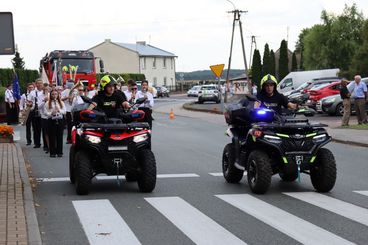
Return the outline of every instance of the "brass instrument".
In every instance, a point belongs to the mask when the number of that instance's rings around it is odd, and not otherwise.
[[[70,89],[69,93],[69,97],[72,97],[70,98],[69,98],[69,102],[71,105],[74,99],[78,94],[78,91],[76,90],[79,86],[83,86],[83,83],[80,81],[79,81]]]

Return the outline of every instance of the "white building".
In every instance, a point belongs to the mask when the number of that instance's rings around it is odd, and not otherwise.
[[[145,42],[137,42],[136,44],[132,44],[112,42],[110,39],[106,39],[105,42],[99,44],[87,50],[94,52],[95,57],[101,57],[104,62],[105,70],[110,73],[140,73],[144,74],[149,83],[155,86],[172,86],[176,84],[175,75],[175,61],[176,55],[148,44]],[[97,63],[95,67],[98,67]]]

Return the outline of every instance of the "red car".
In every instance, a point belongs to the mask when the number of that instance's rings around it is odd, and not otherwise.
[[[308,92],[310,95],[308,102],[307,100],[307,105],[310,107],[314,108],[316,107],[316,103],[323,98],[340,93],[341,86],[340,81],[337,82],[321,84],[316,85],[311,88]]]

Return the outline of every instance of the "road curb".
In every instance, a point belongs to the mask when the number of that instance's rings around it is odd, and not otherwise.
[[[194,103],[195,102],[191,102],[183,104],[183,108],[187,110],[194,111],[203,112],[215,114],[223,115],[223,112],[219,111],[205,109],[201,109],[192,107],[192,106]]]
[[[32,188],[29,179],[28,172],[27,172],[23,153],[19,143],[15,143],[17,150],[20,168],[20,174],[22,179],[23,185],[23,190],[25,209],[27,228],[28,240],[28,244],[33,245],[42,245],[42,242],[37,218],[34,203]]]
[[[338,143],[344,144],[357,146],[362,147],[368,147],[368,144],[364,143],[357,142],[345,140],[343,140],[332,138],[332,141]]]

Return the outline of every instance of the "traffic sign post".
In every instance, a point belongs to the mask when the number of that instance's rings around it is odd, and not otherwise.
[[[218,80],[218,84],[219,92],[222,96],[221,85],[221,76],[225,65],[223,64],[216,64],[218,65],[214,65],[210,66],[211,71],[213,72]],[[221,98],[221,105],[223,100]]]

